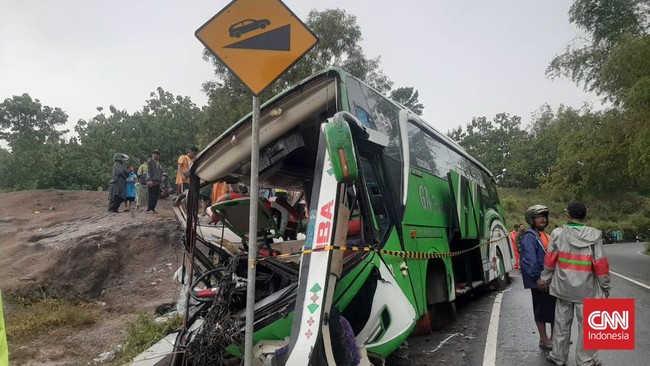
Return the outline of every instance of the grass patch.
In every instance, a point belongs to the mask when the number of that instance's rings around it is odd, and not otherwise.
[[[136,312],[135,318],[126,323],[126,329],[127,335],[124,343],[123,352],[121,358],[121,362],[128,362],[163,338],[168,334],[180,328],[182,321],[181,316],[173,316],[166,321],[159,324],[155,322],[155,318],[142,310]]]
[[[588,209],[587,224],[603,231],[610,231],[619,228],[623,233],[625,241],[634,241],[637,234],[650,234],[650,199],[643,196],[627,193],[609,197],[586,197],[580,200],[586,204]],[[534,204],[541,204],[547,206],[550,211],[548,232],[555,228],[567,222],[564,211],[569,201],[561,195],[542,189],[499,188],[499,196],[505,210],[506,222],[509,231],[515,223],[522,223],[526,226],[524,215],[526,208]]]
[[[6,296],[5,300],[9,311],[5,313],[6,328],[8,340],[13,343],[26,341],[55,328],[64,327],[80,327],[95,323],[100,313],[98,306],[94,304],[76,302],[68,300],[48,298],[39,298],[35,299],[13,296]]]

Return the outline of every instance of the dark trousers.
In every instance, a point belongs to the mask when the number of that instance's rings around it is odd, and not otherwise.
[[[116,195],[115,197],[114,195],[111,201],[109,201],[108,210],[110,212],[118,212],[118,210],[123,201],[121,197]]]
[[[156,185],[152,187],[148,187],[148,206],[147,211],[151,211],[155,210],[159,198],[160,192],[160,185]]]

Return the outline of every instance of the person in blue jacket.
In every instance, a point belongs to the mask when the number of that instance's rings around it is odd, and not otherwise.
[[[126,190],[125,211],[129,211],[133,210],[133,205],[136,200],[137,196],[136,182],[138,181],[137,175],[135,172],[135,166],[130,164],[129,169],[129,174],[126,180]]]
[[[547,351],[552,349],[551,340],[547,333],[546,324],[551,324],[551,337],[554,320],[556,299],[549,292],[548,286],[545,281],[541,279],[541,274],[544,269],[544,260],[549,241],[549,236],[543,231],[548,225],[549,211],[547,207],[542,205],[533,205],[526,210],[525,217],[529,227],[522,236],[521,241],[520,266],[524,287],[531,290],[534,316],[535,321],[539,334],[539,347],[544,350]]]

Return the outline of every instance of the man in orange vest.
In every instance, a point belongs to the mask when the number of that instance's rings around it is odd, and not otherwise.
[[[519,250],[516,243],[518,238],[517,237],[522,234],[525,230],[523,224],[515,224],[513,228],[513,231],[510,232],[510,236],[512,248],[515,255],[515,263],[514,267],[515,269],[519,269],[520,256]]]
[[[189,188],[189,179],[191,164],[198,154],[198,147],[193,146],[188,149],[187,154],[181,155],[178,159],[176,183],[178,192],[180,194]]]

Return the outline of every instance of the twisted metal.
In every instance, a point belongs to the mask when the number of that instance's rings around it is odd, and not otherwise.
[[[236,282],[232,280],[239,257],[235,256],[226,265],[218,283],[219,293],[203,318],[204,322],[199,332],[187,347],[186,354],[186,361],[193,365],[228,365],[239,364],[240,360],[232,356],[228,346],[238,346],[244,344],[244,334],[241,320],[232,306],[236,289]]]

